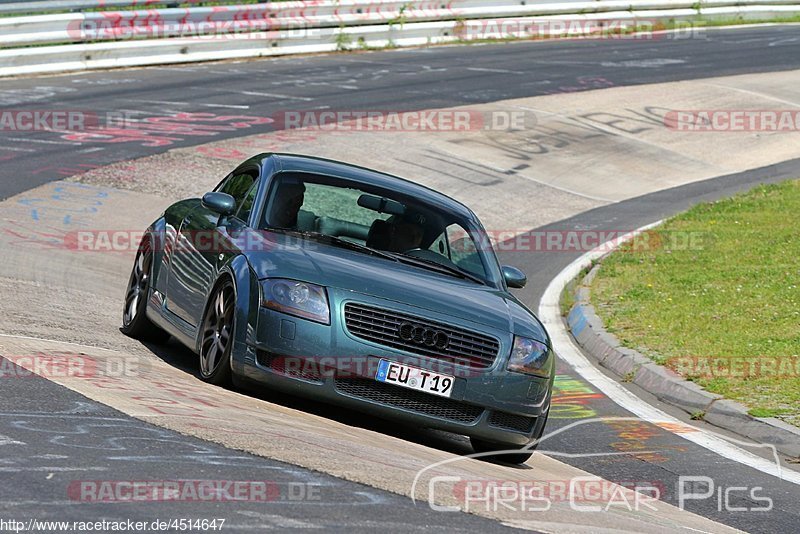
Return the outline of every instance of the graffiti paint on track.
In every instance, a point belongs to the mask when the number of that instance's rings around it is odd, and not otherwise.
[[[64,133],[61,137],[66,140],[83,143],[138,143],[146,147],[158,147],[169,146],[182,141],[189,137],[203,137],[216,136],[223,133],[269,124],[273,122],[272,118],[241,115],[218,115],[211,113],[195,113],[189,112],[138,119],[123,117],[117,122],[111,121],[96,127],[88,128],[84,131]]]

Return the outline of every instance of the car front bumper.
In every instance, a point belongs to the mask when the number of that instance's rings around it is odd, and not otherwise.
[[[500,351],[493,365],[487,368],[472,368],[379,345],[351,335],[346,328],[342,310],[345,299],[332,299],[331,325],[324,325],[264,308],[259,309],[256,331],[235,350],[234,372],[241,377],[266,387],[354,409],[378,417],[456,433],[488,441],[512,445],[524,445],[540,434],[545,414],[549,408],[553,380],[506,371],[505,366],[512,339],[511,333],[502,337]],[[381,358],[456,377],[451,395],[447,398],[375,380],[375,372]],[[420,309],[372,298],[369,303],[419,315]],[[453,322],[453,318],[444,318],[426,310],[423,314],[430,319]],[[368,297],[359,296],[359,303]]]

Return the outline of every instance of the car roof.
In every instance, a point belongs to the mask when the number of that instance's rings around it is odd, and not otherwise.
[[[299,172],[314,173],[342,178],[356,182],[383,188],[420,199],[429,203],[436,204],[449,211],[458,213],[469,219],[477,219],[473,212],[465,205],[446,195],[430,188],[406,179],[371,169],[330,159],[304,155],[283,153],[266,153],[256,157],[262,161],[272,158],[277,163],[276,169],[281,172]]]

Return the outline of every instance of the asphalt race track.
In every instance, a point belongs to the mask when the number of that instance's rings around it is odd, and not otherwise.
[[[204,113],[225,128],[189,128],[142,140],[122,131],[106,138],[65,136],[55,132],[0,132],[0,199],[104,165],[221,139],[274,131],[274,124],[240,119],[270,117],[281,111],[301,109],[365,110],[415,110],[485,103],[507,99],[741,74],[800,69],[800,26],[777,26],[708,31],[705,39],[662,39],[655,41],[578,41],[449,47],[128,70],[0,81],[0,110],[29,109],[91,110],[99,114],[123,112],[138,119],[180,113]],[[102,478],[109,469],[122,479],[270,479],[286,487],[299,481],[322,488],[320,501],[274,502],[275,506],[237,505],[234,513],[225,505],[189,504],[179,510],[186,517],[226,516],[232,529],[248,530],[267,525],[277,529],[396,530],[423,528],[433,531],[495,531],[506,527],[474,515],[438,513],[398,495],[223,447],[141,422],[41,378],[3,383],[4,408],[0,409],[0,445],[18,458],[0,471],[15,472],[14,484],[0,487],[0,515],[22,517],[86,518],[113,514],[136,518],[176,517],[171,503],[126,504],[124,512],[105,503],[79,506],[45,483],[42,474],[79,471],[84,479]],[[769,512],[742,511],[761,505],[757,500],[737,492],[724,510],[715,499],[688,503],[687,510],[732,527],[751,532],[798,532],[800,488],[713,453],[661,428],[642,422],[624,436],[612,425],[578,426],[556,435],[543,446],[545,454],[610,481],[657,481],[667,489],[663,499],[677,506],[676,485],[679,475],[711,476],[719,488],[760,486],[775,504]],[[680,211],[697,202],[724,197],[757,184],[800,176],[800,159],[681,186],[593,209],[538,229],[636,228]],[[273,402],[435,448],[463,454],[471,452],[465,442],[438,434],[361,421],[356,414],[338,413],[302,400],[266,398]],[[579,254],[527,253],[507,253],[501,259],[526,270],[530,282],[520,295],[533,310],[551,279]],[[631,415],[562,364],[562,396],[582,395],[581,407],[597,417],[627,417]],[[171,344],[158,356],[177,368],[191,372],[191,357]],[[619,451],[620,440],[645,443],[652,456],[601,456]],[[548,432],[567,427],[576,420],[568,417],[550,419]],[[632,388],[635,393],[682,420],[689,419]]]
[[[49,519],[79,521],[122,514],[134,521],[152,521],[156,519],[226,517],[226,530],[291,529],[323,529],[337,531],[368,531],[383,528],[394,530],[412,528],[440,532],[470,532],[502,529],[496,522],[465,514],[438,514],[427,507],[416,507],[406,498],[281,463],[230,450],[140,422],[41,378],[35,377],[28,380],[7,380],[3,390],[6,401],[0,419],[0,437],[13,433],[19,443],[3,443],[6,449],[24,447],[27,455],[21,467],[0,467],[5,476],[13,470],[24,474],[12,484],[4,484],[0,493],[3,518],[42,517],[38,510],[45,505]],[[270,480],[276,485],[269,490],[287,497],[258,502],[235,503],[236,513],[214,513],[205,502],[183,503],[177,515],[174,503],[128,503],[122,513],[119,504],[99,502],[76,506],[79,489],[69,496],[42,481],[47,473],[67,474],[77,472],[88,473],[89,480],[101,480],[110,469],[125,480]],[[306,500],[298,497],[309,491],[314,491],[314,499]]]
[[[671,39],[666,37],[642,41],[589,41],[518,43],[503,46],[438,47],[427,49],[281,59],[266,61],[151,68],[1,81],[0,106],[5,109],[34,108],[93,111],[99,114],[129,111],[135,119],[175,112],[187,112],[270,117],[279,111],[322,108],[337,110],[411,110],[458,106],[522,97],[746,73],[798,69],[796,27],[781,27],[707,31],[702,39]],[[273,130],[266,124],[203,135],[178,135],[157,146],[141,146],[146,143],[81,140],[69,141],[54,133],[38,132],[22,136],[12,132],[0,132],[2,171],[0,199],[41,184],[102,165],[214,139]]]

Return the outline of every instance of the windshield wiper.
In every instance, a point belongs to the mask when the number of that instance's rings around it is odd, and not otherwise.
[[[323,241],[329,244],[372,255],[390,260],[395,262],[400,261],[395,256],[366,246],[334,236],[318,232],[278,228],[270,228],[270,230],[288,234],[292,234]]]
[[[413,264],[424,268],[475,282],[482,285],[487,285],[485,281],[477,276],[465,270],[435,261],[399,253],[391,253],[379,250],[334,236],[318,232],[289,229],[274,227],[270,227],[269,230],[281,233],[295,235],[323,241],[329,244],[391,260],[396,262],[400,261]]]
[[[409,255],[399,253],[395,255],[402,261],[406,261],[426,268],[455,276],[461,278],[470,280],[482,285],[486,285],[485,281],[477,276],[469,272],[457,267],[447,265],[436,261]]]
[[[350,241],[334,236],[329,235],[316,232],[307,232],[313,237],[319,237],[327,239],[332,244],[353,250],[358,251],[394,261],[399,261],[396,257],[388,253]]]

